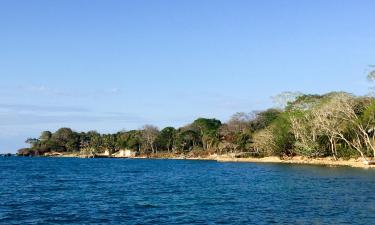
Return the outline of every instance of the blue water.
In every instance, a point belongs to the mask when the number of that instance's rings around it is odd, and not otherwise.
[[[273,224],[375,224],[375,170],[344,168],[333,168],[313,166],[242,163],[219,163],[211,161],[145,160],[107,159],[35,158],[12,158],[0,158],[0,224],[7,224]]]

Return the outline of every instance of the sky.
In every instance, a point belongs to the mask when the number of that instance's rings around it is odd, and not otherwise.
[[[95,130],[105,133],[141,128],[144,124],[153,124],[161,128],[170,125],[178,127],[189,123],[199,117],[217,118],[225,122],[236,112],[249,112],[275,106],[271,97],[285,91],[322,94],[328,92],[341,90],[360,95],[366,94],[370,84],[366,80],[366,73],[375,62],[375,1],[371,0],[257,0],[132,0],[100,0],[33,0],[0,0],[0,153],[13,152],[20,148],[27,146],[24,142],[27,137],[38,137],[41,131],[69,127],[77,131]]]

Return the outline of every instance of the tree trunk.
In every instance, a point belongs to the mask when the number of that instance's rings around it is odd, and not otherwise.
[[[335,151],[335,145],[333,139],[335,138],[331,137],[329,139],[331,147],[331,150],[334,160],[338,160],[337,159]]]

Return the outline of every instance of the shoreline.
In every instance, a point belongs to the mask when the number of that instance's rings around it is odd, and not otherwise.
[[[375,165],[367,165],[363,163],[360,159],[353,159],[345,160],[341,159],[335,160],[329,157],[325,158],[316,158],[312,159],[301,157],[294,157],[290,159],[280,159],[279,157],[275,157],[251,158],[234,158],[223,156],[218,156],[213,158],[212,157],[188,158],[190,157],[184,158],[175,157],[163,158],[158,157],[149,159],[159,159],[188,160],[205,160],[216,161],[222,163],[267,163],[280,164],[303,165],[311,165],[331,167],[343,167],[362,168],[366,169],[371,168],[375,168]]]
[[[294,157],[290,159],[281,159],[278,157],[251,158],[228,158],[224,157],[222,158],[220,157],[216,160],[219,162],[232,162],[255,163],[275,163],[282,164],[305,165],[312,165],[332,167],[343,167],[362,168],[366,169],[371,168],[375,168],[375,165],[368,165],[364,163],[361,159],[348,159],[350,160],[339,159],[335,160],[330,157],[324,158],[312,158],[298,157]]]
[[[259,158],[236,158],[229,155],[215,155],[191,157],[183,155],[158,154],[156,155],[141,156],[131,157],[122,157],[114,156],[98,155],[94,157],[94,158],[98,158],[139,159],[160,159],[183,160],[203,160],[216,161],[222,163],[228,163],[232,162],[243,163],[274,163],[283,164],[306,165],[314,165],[332,167],[343,167],[364,168],[366,169],[371,168],[375,168],[375,165],[367,165],[360,159],[347,159],[349,160],[339,159],[335,160],[331,157],[321,158],[310,158],[298,156],[292,158],[284,159],[274,156]],[[53,154],[43,156],[45,157],[54,157],[87,158],[93,158],[88,155],[83,155],[76,153],[72,153],[68,154]]]

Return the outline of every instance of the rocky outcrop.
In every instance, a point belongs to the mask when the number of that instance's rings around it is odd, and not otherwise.
[[[18,150],[17,156],[42,156],[47,152],[49,152],[45,150],[41,150],[29,148],[23,148]]]

